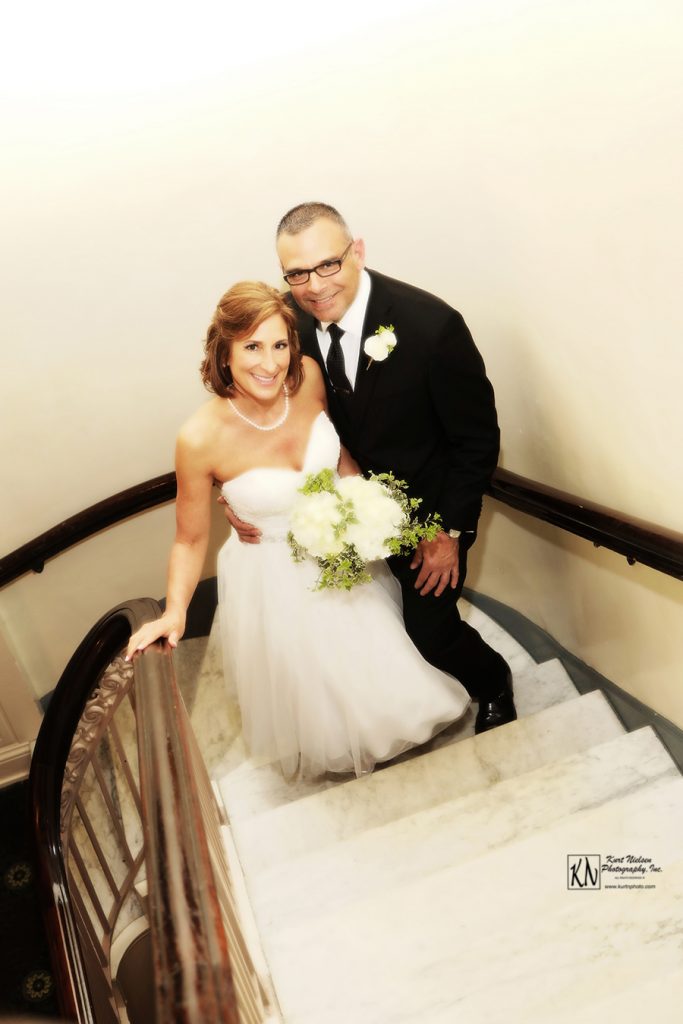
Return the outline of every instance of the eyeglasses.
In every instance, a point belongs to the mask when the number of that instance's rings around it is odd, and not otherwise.
[[[314,273],[321,277],[327,277],[335,275],[341,270],[342,264],[349,252],[353,244],[352,240],[339,258],[328,260],[310,269],[297,269],[284,274],[284,280],[291,286],[297,286],[308,282],[311,274]]]

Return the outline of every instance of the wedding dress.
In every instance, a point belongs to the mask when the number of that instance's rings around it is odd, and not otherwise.
[[[465,713],[470,696],[456,679],[425,662],[404,630],[400,589],[384,562],[372,563],[373,580],[349,590],[313,590],[319,571],[314,560],[294,561],[286,538],[289,528],[289,512],[308,473],[337,465],[340,449],[337,434],[323,411],[312,424],[302,471],[285,468],[253,468],[224,484],[221,491],[239,518],[261,528],[260,544],[242,544],[234,532],[218,554],[218,573],[220,625],[226,677],[236,687],[245,741],[251,757],[260,762],[278,762],[285,776],[313,776],[328,772],[365,772],[408,748],[423,742]]]

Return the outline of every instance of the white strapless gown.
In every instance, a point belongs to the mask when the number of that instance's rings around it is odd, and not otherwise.
[[[365,772],[408,748],[421,743],[463,714],[471,699],[457,680],[424,661],[404,630],[400,589],[384,562],[373,563],[373,581],[347,591],[313,589],[319,571],[315,561],[294,562],[287,541],[289,512],[307,475],[338,464],[339,437],[323,411],[312,424],[303,469],[253,468],[223,485],[222,492],[238,516],[262,529],[262,541],[256,545],[242,544],[233,533],[218,556],[219,615],[226,676],[235,685],[240,706],[244,738],[251,757],[260,762],[278,762],[286,777],[334,772]]]

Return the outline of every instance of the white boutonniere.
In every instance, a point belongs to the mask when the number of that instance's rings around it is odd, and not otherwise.
[[[382,325],[378,327],[375,333],[367,338],[364,343],[364,352],[370,358],[366,369],[369,369],[374,361],[380,362],[386,360],[396,346],[397,342],[393,324],[386,326]]]

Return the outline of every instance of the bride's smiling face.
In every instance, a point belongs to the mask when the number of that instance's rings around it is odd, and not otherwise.
[[[244,394],[258,401],[269,401],[278,395],[287,377],[290,361],[290,350],[287,326],[283,318],[276,314],[265,320],[244,337],[232,341],[228,363],[237,393]]]

